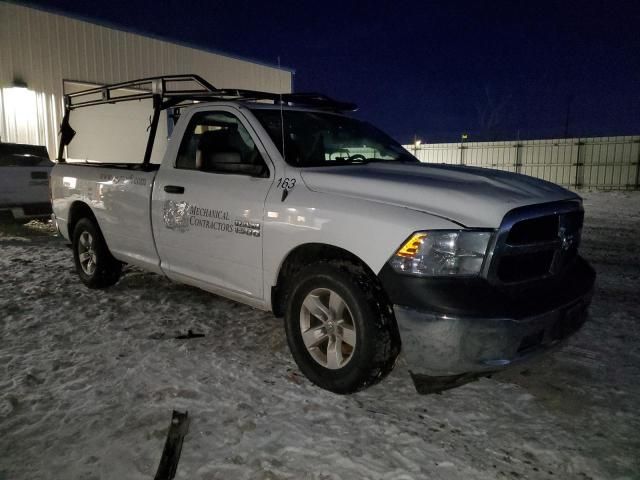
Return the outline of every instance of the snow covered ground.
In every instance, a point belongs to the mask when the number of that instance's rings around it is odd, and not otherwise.
[[[189,287],[174,284],[158,276],[130,268],[117,286],[105,291],[87,291],[75,275],[70,251],[42,225],[0,228],[0,480],[29,479],[153,479],[163,447],[172,409],[188,410],[192,421],[178,469],[178,479],[489,479],[640,479],[640,243],[640,193],[585,193],[587,218],[582,251],[599,273],[591,319],[565,349],[532,364],[437,395],[419,396],[414,390],[402,363],[384,383],[356,395],[338,396],[314,387],[299,373],[288,352],[280,319]],[[190,329],[206,337],[179,341],[173,337]]]

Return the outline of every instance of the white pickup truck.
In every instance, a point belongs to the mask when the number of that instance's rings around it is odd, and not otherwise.
[[[353,392],[378,382],[392,370],[401,349],[414,379],[445,389],[475,376],[497,371],[561,343],[585,322],[596,273],[577,253],[584,215],[580,197],[552,183],[521,175],[487,169],[422,164],[390,137],[368,124],[343,114],[355,107],[317,94],[274,94],[242,90],[216,89],[198,76],[166,76],[109,86],[67,96],[58,163],[52,173],[53,217],[61,234],[72,243],[76,267],[81,280],[90,288],[104,288],[117,283],[123,263],[130,264],[284,317],[289,348],[301,371],[318,386],[339,393]],[[131,123],[133,114],[119,116],[113,113],[119,104],[139,105],[153,101],[138,129]],[[123,138],[137,129],[150,131],[142,143]],[[104,116],[98,128],[90,129],[90,110]],[[123,153],[126,146],[136,144],[132,158]],[[71,154],[75,142],[87,150]]]

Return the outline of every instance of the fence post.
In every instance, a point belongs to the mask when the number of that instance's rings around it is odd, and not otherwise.
[[[468,138],[468,134],[464,133],[462,135],[461,133],[460,152],[460,165],[464,165],[464,141]]]
[[[575,188],[579,188],[582,186],[584,179],[584,163],[581,157],[582,151],[581,146],[585,143],[578,140],[577,144],[576,167],[576,173],[574,185]]]
[[[639,139],[632,143],[634,143],[638,144],[638,152],[636,164],[636,170],[635,185],[634,187],[637,191],[640,187],[640,139]]]
[[[514,163],[516,173],[520,174],[522,169],[522,157],[521,146],[523,146],[519,143],[517,143],[514,145],[516,149],[515,155],[515,165]]]

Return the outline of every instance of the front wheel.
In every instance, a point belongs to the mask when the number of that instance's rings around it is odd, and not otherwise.
[[[313,265],[300,272],[292,282],[293,287],[288,296],[285,323],[288,343],[293,356],[301,371],[315,384],[325,389],[342,394],[351,393],[375,384],[387,375],[392,369],[400,349],[400,343],[394,318],[384,298],[384,294],[362,267],[352,264],[327,262]]]
[[[99,228],[95,222],[87,218],[80,219],[74,228],[73,241],[73,251],[76,270],[83,283],[88,287],[93,289],[104,288],[114,285],[118,280],[121,274],[122,264],[111,255]]]

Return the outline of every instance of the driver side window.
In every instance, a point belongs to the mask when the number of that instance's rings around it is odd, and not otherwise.
[[[254,142],[246,129],[235,116],[227,112],[202,112],[194,115],[188,126],[180,147],[175,166],[180,169],[187,169],[224,174],[237,174],[264,177],[268,176],[268,169]]]

